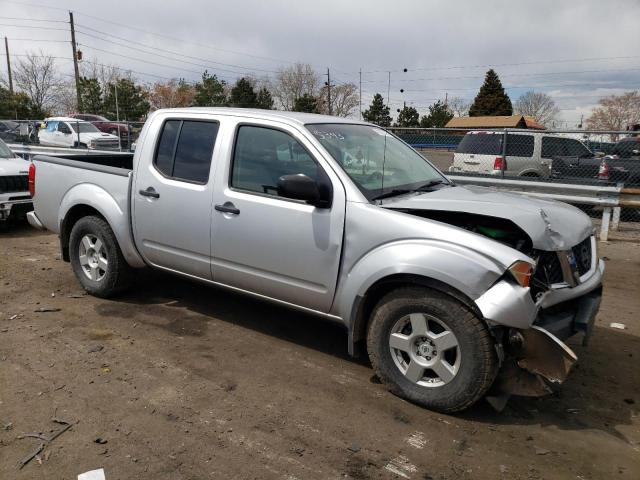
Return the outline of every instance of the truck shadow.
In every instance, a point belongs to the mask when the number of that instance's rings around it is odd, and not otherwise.
[[[323,318],[228,290],[220,287],[211,286],[155,271],[146,270],[140,272],[134,289],[111,302],[97,307],[98,313],[123,317],[136,317],[136,321],[152,324],[175,334],[185,336],[202,336],[208,330],[208,320],[220,320],[316,350],[340,358],[368,365],[368,359],[353,359],[347,352],[347,332],[344,326]],[[176,309],[180,309],[180,314],[176,315]]]
[[[305,347],[351,362],[366,366],[370,365],[366,356],[354,360],[347,353],[347,333],[345,327],[324,319],[220,288],[212,287],[155,271],[143,271],[134,290],[109,302],[96,306],[98,314],[128,318],[157,327],[180,336],[205,336],[211,320],[219,320]],[[595,429],[606,432],[625,441],[630,441],[616,428],[620,425],[630,425],[638,413],[640,402],[640,364],[637,360],[640,350],[640,338],[625,332],[597,326],[590,346],[583,349],[578,338],[570,344],[580,359],[574,372],[555,394],[539,398],[512,397],[503,413],[496,412],[486,402],[481,401],[467,411],[456,415],[458,419],[492,425],[532,425],[553,426],[565,430]],[[407,414],[419,421],[424,412],[420,407],[408,409]]]

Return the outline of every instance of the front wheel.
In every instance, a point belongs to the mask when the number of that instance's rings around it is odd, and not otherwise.
[[[130,285],[132,278],[132,269],[126,262],[119,247],[115,236],[108,224],[103,218],[96,216],[87,216],[79,220],[73,227],[70,235],[69,250],[71,265],[78,280],[87,292],[98,297],[109,297],[125,289]]]
[[[408,287],[395,290],[383,297],[374,309],[368,331],[367,343],[370,360],[377,374],[393,393],[419,405],[442,412],[456,412],[471,406],[487,392],[494,380],[498,369],[498,362],[492,337],[484,323],[472,311],[455,299],[443,293],[426,288]]]

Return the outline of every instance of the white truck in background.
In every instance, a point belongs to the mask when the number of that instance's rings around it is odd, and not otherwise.
[[[0,139],[0,228],[4,228],[7,224],[10,218],[18,218],[25,215],[29,211],[33,209],[31,197],[28,190],[28,173],[30,162],[15,155],[4,142]]]

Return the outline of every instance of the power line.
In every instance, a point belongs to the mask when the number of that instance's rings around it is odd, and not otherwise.
[[[79,27],[84,28],[128,42],[143,46],[148,49],[164,51],[172,55],[177,55],[182,57],[204,61],[215,64],[244,69],[247,71],[258,71],[272,73],[276,73],[278,71],[255,68],[251,68],[239,65],[229,64],[218,62],[203,58],[186,55],[181,53],[163,49],[109,34],[105,32],[100,32],[87,26],[78,24]],[[134,47],[130,45],[120,43],[85,32],[77,29],[77,32],[89,37],[144,53],[172,60],[199,66],[208,67],[207,65],[193,63],[184,60],[168,57],[158,53],[145,51]],[[226,70],[216,66],[215,68],[233,73],[241,74],[242,72],[231,70]]]
[[[28,21],[41,22],[62,23],[68,23],[67,21],[61,20],[39,19],[30,18],[26,17],[10,17],[0,16],[0,19],[5,20],[11,20]]]
[[[64,28],[47,27],[41,26],[29,26],[25,25],[7,24],[0,24],[0,26],[9,27],[25,28],[34,29],[48,30],[55,31],[68,31],[68,29]]]
[[[553,72],[531,73],[522,73],[504,74],[500,77],[517,77],[540,76],[554,75],[573,74],[596,73],[624,72],[629,71],[640,71],[640,68],[634,67],[635,68],[615,69],[602,69],[594,70],[572,71]],[[409,79],[403,79],[402,82],[434,81],[445,80],[476,79],[484,78],[484,75],[476,75],[472,76],[462,76],[440,77]],[[363,80],[363,83],[386,83],[386,80]]]

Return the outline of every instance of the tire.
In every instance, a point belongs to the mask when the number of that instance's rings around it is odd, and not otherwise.
[[[124,258],[118,244],[115,236],[108,224],[103,218],[96,216],[88,216],[82,218],[75,223],[70,234],[69,249],[70,259],[73,270],[78,280],[86,291],[92,295],[104,298],[110,297],[128,288],[132,281],[133,271]]]
[[[421,287],[407,287],[395,290],[384,296],[374,308],[368,330],[367,344],[370,361],[378,376],[391,392],[412,402],[433,410],[448,413],[464,410],[482,398],[491,386],[498,372],[498,361],[493,338],[482,320],[456,299],[440,292]],[[425,336],[412,333],[417,330]],[[432,370],[424,365],[434,366]]]

